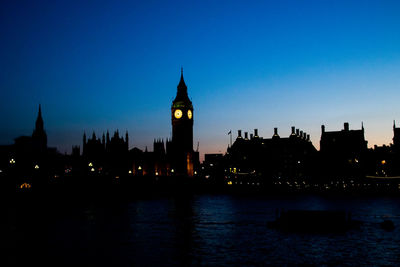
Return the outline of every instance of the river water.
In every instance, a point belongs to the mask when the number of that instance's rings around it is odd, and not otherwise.
[[[4,218],[1,223],[1,249],[5,256],[1,261],[9,266],[31,264],[58,266],[305,266],[400,266],[400,197],[366,197],[305,195],[291,196],[242,196],[225,194],[217,195],[202,194],[176,197],[162,196],[116,201],[105,195],[101,201],[86,201],[81,203],[65,201],[61,205],[51,199],[42,202],[25,201],[7,205],[3,210]],[[289,233],[267,228],[267,222],[275,219],[277,209],[345,210],[352,213],[352,217],[363,222],[360,228],[341,233]],[[392,220],[397,228],[390,232],[381,229],[379,223],[386,219]]]

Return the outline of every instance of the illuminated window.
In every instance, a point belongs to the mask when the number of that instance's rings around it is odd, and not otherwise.
[[[142,170],[142,167],[140,166],[139,165],[138,170]]]
[[[91,162],[89,162],[88,166],[91,167],[93,166],[93,163]]]
[[[96,170],[93,168],[91,168],[91,171],[94,172]]]
[[[132,174],[132,171],[130,170],[127,172],[130,174]]]
[[[174,173],[174,169],[171,169],[171,173]]]
[[[35,165],[34,167],[35,169],[39,169],[39,165]]]

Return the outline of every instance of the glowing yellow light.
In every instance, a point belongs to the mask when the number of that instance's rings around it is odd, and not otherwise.
[[[175,110],[174,114],[175,118],[180,119],[181,118],[183,113],[182,112],[180,109],[176,109],[178,110]]]
[[[171,169],[171,173],[174,173],[174,169]]]
[[[115,179],[119,179],[120,177],[119,176],[115,176]]]
[[[93,166],[93,163],[91,162],[89,162],[88,166],[91,167]]]
[[[10,164],[15,164],[15,160],[13,158],[11,159],[10,160]]]
[[[127,172],[130,174],[132,174],[132,171],[130,170]]]
[[[140,166],[139,165],[138,170],[142,170],[142,167]]]
[[[227,183],[228,185],[232,185],[232,181],[228,181]]]
[[[91,171],[94,172],[96,170],[93,168],[91,168]]]
[[[31,185],[28,183],[24,183],[20,185],[20,189],[27,189],[31,188]]]
[[[188,110],[187,114],[189,119],[193,118],[192,117],[192,111],[190,110]]]
[[[157,177],[159,173],[157,172],[155,172],[155,174]]]
[[[35,165],[34,167],[35,169],[39,169],[39,165]]]
[[[194,174],[197,175],[197,171],[194,171]]]
[[[386,162],[387,161],[383,160],[381,162],[382,165],[386,164]]]

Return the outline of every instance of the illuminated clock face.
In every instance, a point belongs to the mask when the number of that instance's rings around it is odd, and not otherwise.
[[[182,116],[182,111],[180,109],[176,109],[178,110],[175,110],[174,114],[175,118],[180,119]]]
[[[190,120],[192,117],[192,111],[190,110],[188,110],[187,115]]]

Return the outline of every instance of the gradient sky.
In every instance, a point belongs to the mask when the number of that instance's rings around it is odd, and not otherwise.
[[[16,136],[32,134],[39,102],[41,104],[49,145],[58,148],[60,152],[71,152],[71,145],[81,145],[83,132],[101,134],[107,130],[130,131],[130,147],[152,148],[153,139],[171,137],[170,108],[180,76],[180,67],[184,66],[184,76],[194,107],[194,144],[200,143],[200,154],[225,152],[229,141],[228,131],[232,130],[235,139],[238,128],[248,132],[258,127],[260,136],[272,137],[274,127],[278,127],[281,136],[288,136],[292,125],[310,134],[313,144],[319,149],[320,126],[325,123],[327,131],[341,130],[344,122],[350,122],[350,129],[359,129],[363,120],[369,146],[391,143],[393,120],[400,120],[400,1],[329,1],[325,0],[309,1],[98,1],[23,1],[2,0],[0,6],[0,144],[11,144]]]

